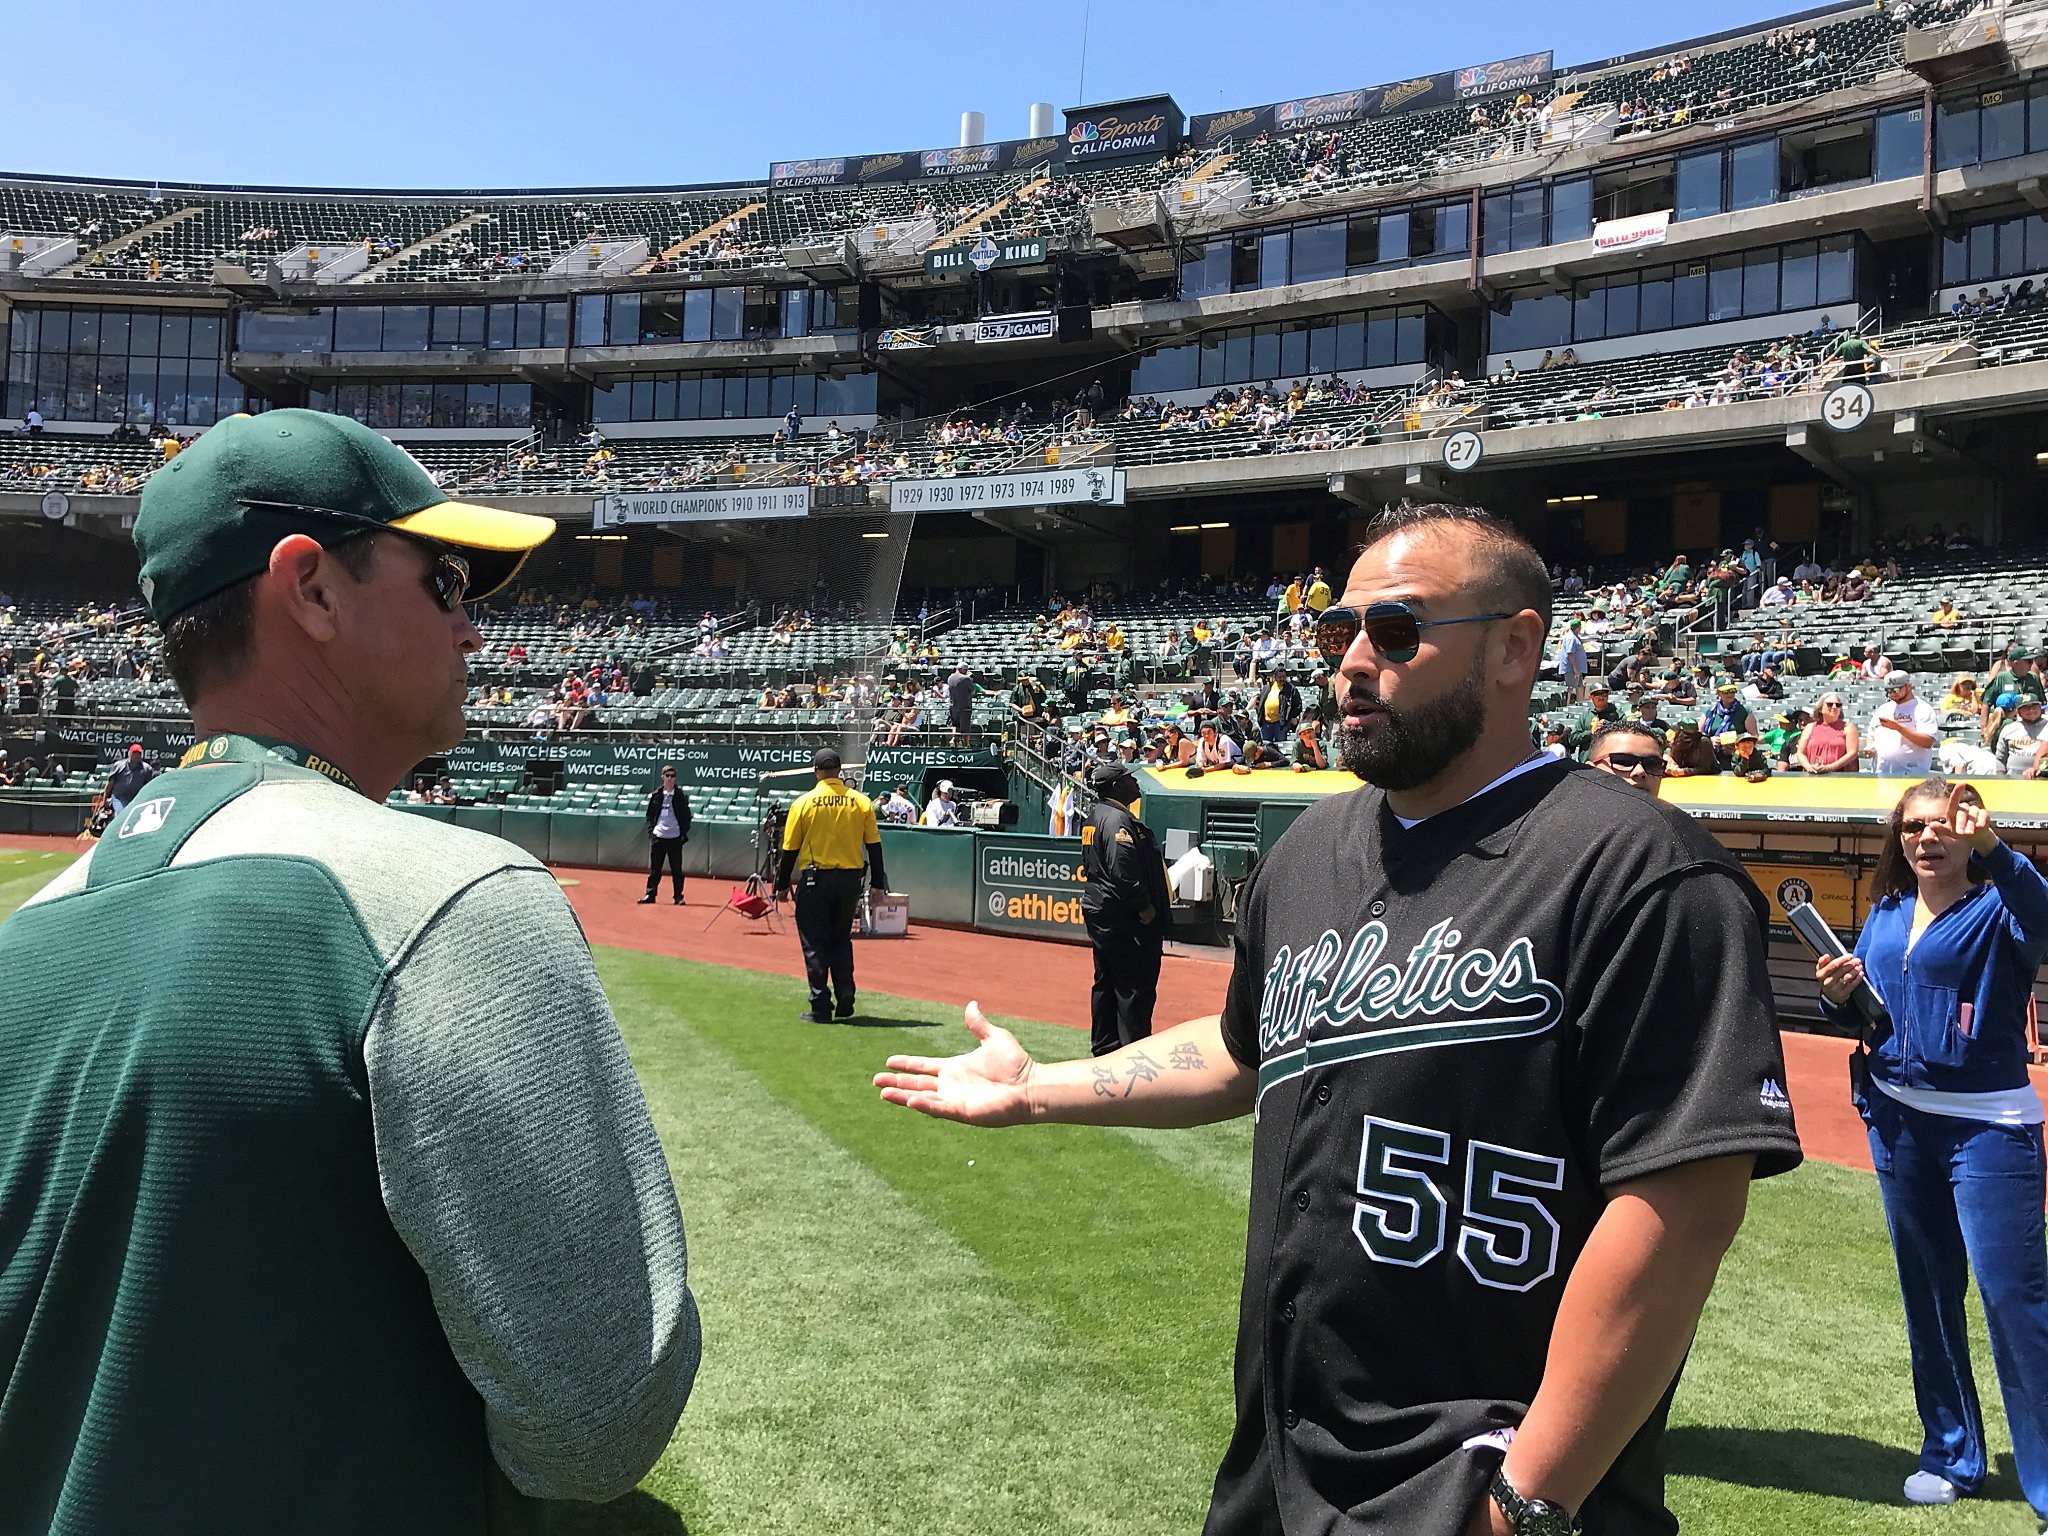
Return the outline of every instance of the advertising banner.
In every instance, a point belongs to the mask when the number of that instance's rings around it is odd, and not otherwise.
[[[756,746],[688,743],[617,745],[588,742],[514,741],[469,741],[443,755],[451,777],[499,777],[523,775],[529,760],[562,761],[568,783],[630,785],[652,790],[664,765],[676,765],[682,788],[718,785],[752,787],[764,772],[809,769],[815,747],[812,743],[782,742]],[[929,747],[874,747],[865,754],[866,774],[913,778],[927,768],[995,767],[1003,761],[999,744],[981,748]],[[848,781],[858,785],[861,776],[849,767]]]
[[[1863,914],[1857,910],[1855,898],[1857,871],[1849,860],[1840,856],[1818,855],[1813,862],[1799,861],[1795,856],[1780,853],[1767,860],[1742,858],[1742,867],[1769,904],[1769,929],[1773,937],[1789,941],[1796,937],[1787,916],[1787,908],[1810,903],[1831,927],[1845,935],[1856,932]]]
[[[1066,110],[1066,163],[1070,168],[1131,158],[1161,158],[1173,152],[1180,145],[1184,117],[1178,105],[1168,95]]]
[[[776,162],[770,167],[769,184],[776,190],[895,182],[1045,169],[1060,159],[1067,143],[1063,137],[1050,137],[999,142],[990,144]]]
[[[847,160],[842,157],[777,162],[770,167],[770,188],[790,188],[836,186],[849,181]]]
[[[876,333],[875,348],[884,351],[922,349],[937,346],[941,339],[942,327],[935,325],[920,325],[887,329]]]
[[[1444,106],[1457,99],[1457,73],[1447,71],[1388,84],[1329,93],[1262,106],[1198,115],[1192,121],[1189,138],[1198,148],[1214,148],[1226,140],[1242,142],[1268,131],[1289,134],[1313,129],[1337,127],[1395,114]],[[1502,65],[1480,66],[1481,70],[1500,70],[1523,61],[1505,61]]]
[[[131,744],[141,743],[150,762],[163,766],[180,755],[194,743],[196,736],[190,728],[147,727],[139,730],[132,727],[124,729],[96,728],[80,724],[53,724],[47,724],[43,734],[44,751],[59,751],[66,754],[89,753],[118,756]]]
[[[633,524],[689,522],[694,523],[808,516],[811,507],[809,486],[751,489],[736,486],[711,491],[619,493],[600,498],[593,509],[592,524],[596,531]]]
[[[1025,835],[975,837],[975,926],[989,930],[1038,937],[1086,941],[1079,897],[1084,885],[1080,839]]]
[[[1461,99],[1500,93],[1533,90],[1550,82],[1554,72],[1554,53],[1546,51],[1461,69],[1456,74],[1456,94]]]
[[[1271,131],[1274,125],[1274,109],[1271,105],[1196,115],[1191,121],[1189,140],[1199,149],[1213,149],[1228,141],[1247,142],[1262,133]]]
[[[1450,70],[1372,88],[1366,92],[1367,106],[1364,116],[1368,119],[1442,107],[1455,101],[1455,75]]]
[[[916,179],[919,173],[920,151],[903,151],[853,157],[850,162],[851,179],[857,184],[887,183]]]
[[[1367,103],[1374,93],[1362,88],[1279,103],[1269,109],[1277,132],[1289,133],[1321,127],[1353,124],[1367,116]]]
[[[1024,141],[1006,141],[1003,147],[1006,151],[1002,168],[1007,171],[1019,172],[1037,169],[1048,169],[1060,160],[1065,142],[1060,136],[1048,136]]]
[[[1002,169],[1004,145],[1000,143],[923,150],[918,157],[918,176],[923,177],[991,174]]]
[[[1049,339],[1055,335],[1055,318],[1050,312],[1046,313],[993,317],[976,321],[973,338],[977,344],[1032,339]]]
[[[1612,251],[1661,244],[1666,238],[1673,210],[1663,210],[1622,219],[1595,223],[1591,239],[1596,251]]]
[[[893,481],[890,485],[891,513],[968,511],[995,508],[1077,504],[1124,505],[1125,471],[1113,468],[1090,467],[1074,469],[1050,468],[1040,471],[1004,475]]]

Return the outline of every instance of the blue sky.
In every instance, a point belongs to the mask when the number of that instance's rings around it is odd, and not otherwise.
[[[1378,83],[1552,47],[1560,65],[1583,63],[1787,14],[1795,0],[1694,0],[1683,6],[1516,0],[1291,0],[1284,4],[1215,0],[1033,4],[688,4],[346,0],[336,4],[188,0],[171,10],[119,0],[86,6],[41,0],[13,7],[8,20],[8,127],[0,145],[0,170],[246,184],[455,188],[661,184],[760,177],[771,160],[952,145],[962,109],[985,111],[990,139],[1023,137],[1029,102],[1079,105],[1085,20],[1087,102],[1167,91],[1190,114]]]

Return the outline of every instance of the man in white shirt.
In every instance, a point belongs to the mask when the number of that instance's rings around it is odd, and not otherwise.
[[[1911,678],[1903,672],[1892,673],[1886,679],[1887,702],[1873,712],[1867,739],[1874,751],[1876,773],[1889,776],[1925,776],[1932,771],[1933,751],[1939,735],[1937,714],[1930,705],[1914,696]]]
[[[911,825],[916,823],[919,814],[916,805],[908,796],[907,785],[899,784],[876,805],[877,816],[884,822],[900,825]]]
[[[2048,740],[2048,716],[2044,716],[2042,701],[2024,693],[2016,707],[2016,717],[2002,727],[1997,738],[1995,750],[2001,775],[2033,778],[2037,749],[2044,740]]]
[[[1795,598],[1790,578],[1782,577],[1764,591],[1761,601],[1761,607],[1782,607],[1790,605]]]
[[[922,823],[926,828],[950,828],[959,826],[958,811],[953,799],[953,784],[949,781],[941,781],[934,796],[927,805],[923,814]]]

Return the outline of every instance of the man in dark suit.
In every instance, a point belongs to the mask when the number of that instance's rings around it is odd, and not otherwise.
[[[691,815],[687,794],[678,788],[676,768],[664,765],[661,776],[661,787],[651,793],[646,812],[646,823],[651,842],[647,888],[638,904],[652,904],[655,900],[661,872],[665,861],[672,877],[674,905],[685,905],[681,848],[688,840]]]

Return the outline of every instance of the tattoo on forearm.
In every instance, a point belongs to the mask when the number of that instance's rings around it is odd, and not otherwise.
[[[1103,1064],[1096,1064],[1091,1068],[1093,1092],[1098,1096],[1112,1098],[1116,1096],[1116,1074],[1113,1068]]]
[[[1140,1081],[1149,1082],[1157,1079],[1161,1070],[1158,1063],[1140,1049],[1126,1063],[1128,1077],[1123,1096],[1129,1097]]]
[[[1169,1068],[1178,1071],[1202,1071],[1205,1065],[1199,1046],[1191,1042],[1183,1042],[1173,1047],[1169,1054]]]

